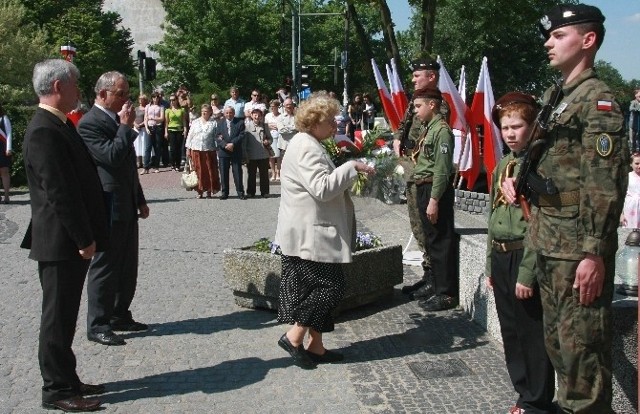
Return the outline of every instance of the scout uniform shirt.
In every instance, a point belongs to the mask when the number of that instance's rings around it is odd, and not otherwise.
[[[422,180],[432,181],[431,197],[439,201],[447,186],[451,184],[450,179],[453,169],[453,153],[454,137],[452,132],[441,114],[435,114],[433,118],[428,124],[418,145],[419,153],[414,171],[414,180],[418,183]]]
[[[597,78],[594,69],[587,69],[569,84],[563,86],[564,98],[552,114],[550,125],[546,134],[547,146],[538,165],[537,172],[542,177],[552,179],[560,194],[540,197],[539,206],[533,209],[525,244],[542,255],[566,260],[582,260],[586,253],[602,256],[613,252],[617,247],[617,230],[624,201],[628,177],[628,148],[624,134],[621,110],[608,86]],[[545,102],[549,99],[550,89],[545,94]]]
[[[502,242],[523,240],[527,230],[527,223],[524,219],[522,209],[509,203],[503,199],[500,180],[509,164],[512,169],[508,177],[517,177],[521,164],[521,157],[511,153],[502,159],[492,174],[491,205],[488,222],[487,248],[485,276],[492,275],[491,268],[491,259],[494,240]],[[517,282],[531,288],[535,283],[535,275],[534,271],[536,260],[536,253],[529,249],[525,249],[518,272]]]

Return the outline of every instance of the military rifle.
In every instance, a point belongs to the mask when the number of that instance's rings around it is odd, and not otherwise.
[[[558,189],[550,178],[545,179],[539,176],[536,172],[537,165],[540,160],[546,143],[545,134],[549,126],[549,122],[555,108],[562,97],[562,88],[560,80],[556,80],[548,102],[542,108],[538,114],[529,138],[530,144],[523,159],[522,164],[516,179],[516,201],[522,209],[524,220],[529,221],[531,215],[529,199],[532,195],[532,191],[538,194],[554,195],[558,193]]]

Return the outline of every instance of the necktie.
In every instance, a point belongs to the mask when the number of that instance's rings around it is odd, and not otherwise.
[[[115,117],[115,121],[119,127],[120,124],[120,118],[118,114],[116,114]]]
[[[227,121],[228,134],[230,137],[231,133],[231,126],[230,121]]]

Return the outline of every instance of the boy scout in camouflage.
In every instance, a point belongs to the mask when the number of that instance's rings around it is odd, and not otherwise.
[[[538,413],[550,413],[555,411],[553,400],[555,390],[554,369],[545,350],[540,293],[535,278],[536,253],[524,248],[522,243],[528,227],[521,208],[507,202],[499,185],[506,179],[517,176],[539,108],[532,96],[517,92],[510,92],[497,100],[492,112],[492,120],[501,130],[503,140],[512,152],[501,160],[492,175],[491,200],[492,205],[488,223],[486,272],[488,285],[493,291],[502,336],[506,365],[513,386],[518,395],[515,405],[509,410],[509,414]]]
[[[555,6],[540,21],[540,30],[546,39],[545,46],[551,66],[559,70],[564,78],[562,89],[564,97],[554,110],[546,136],[547,146],[538,164],[536,173],[550,184],[534,190],[532,197],[533,210],[525,245],[537,252],[538,279],[542,299],[546,348],[558,376],[559,384],[557,399],[563,413],[612,413],[612,334],[611,305],[613,292],[618,220],[622,209],[627,183],[628,146],[623,131],[623,115],[608,86],[598,79],[593,68],[596,52],[604,38],[604,17],[597,7],[579,4]],[[515,196],[511,183],[502,187],[510,202]],[[550,91],[546,91],[545,102],[549,99]]]
[[[420,216],[427,249],[430,254],[433,279],[433,296],[420,302],[420,306],[429,311],[438,311],[456,307],[458,298],[458,283],[456,269],[454,222],[454,192],[451,179],[453,171],[453,134],[440,112],[442,96],[437,88],[416,89],[413,98],[413,103],[417,117],[426,126],[416,145],[417,153],[412,154],[416,162],[413,177],[416,186],[417,206]]]
[[[433,286],[429,253],[425,243],[421,220],[416,201],[416,189],[413,174],[415,162],[411,157],[414,152],[420,135],[424,128],[422,123],[414,113],[413,103],[411,101],[398,130],[394,135],[394,148],[396,155],[400,157],[400,163],[404,170],[404,178],[406,182],[406,195],[409,220],[412,232],[420,250],[423,254],[423,278],[415,284],[404,286],[402,292],[410,295],[412,299],[417,298],[427,299],[433,295]],[[429,87],[433,88],[437,87],[440,66],[435,60],[428,58],[411,61],[411,67],[413,74],[412,80],[415,90]],[[445,119],[448,119],[448,107],[442,105],[445,115]]]

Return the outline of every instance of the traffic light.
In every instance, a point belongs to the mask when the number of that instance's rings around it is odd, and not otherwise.
[[[311,67],[307,65],[301,65],[300,68],[300,83],[302,87],[306,87],[309,86],[311,71]]]
[[[156,76],[156,60],[152,58],[146,56],[143,60],[143,79],[146,81],[155,80]]]

